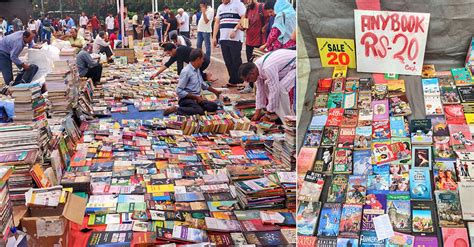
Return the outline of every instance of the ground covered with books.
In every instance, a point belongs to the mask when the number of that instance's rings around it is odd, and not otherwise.
[[[238,100],[239,96],[229,91],[223,95],[231,99],[231,104],[225,104],[205,93],[206,99],[218,101],[220,108],[215,114],[189,117],[175,116],[163,117],[163,109],[176,104],[176,71],[172,68],[153,80],[149,78],[163,62],[162,52],[155,43],[145,43],[135,49],[139,62],[134,64],[125,64],[118,57],[114,64],[105,65],[102,84],[94,86],[92,82],[77,77],[73,53],[66,49],[61,51],[61,61],[56,61],[53,71],[46,76],[44,83],[35,83],[13,87],[11,98],[15,99],[15,122],[0,125],[0,180],[1,238],[5,242],[14,235],[19,242],[26,232],[28,244],[48,246],[67,241],[67,246],[130,246],[137,244],[161,244],[165,246],[186,246],[192,243],[201,243],[193,246],[208,246],[202,243],[215,243],[218,247],[243,244],[291,246],[296,244],[296,222],[294,214],[296,206],[296,117],[287,117],[279,124],[264,122],[251,122],[246,116],[251,116],[255,100]],[[15,226],[21,231],[14,234],[10,230]],[[10,98],[1,98],[8,103]]]
[[[404,80],[396,75],[378,74],[368,77],[359,77],[357,73],[342,66],[335,66],[332,78],[318,78],[313,103],[313,115],[305,134],[302,147],[298,155],[298,203],[297,216],[298,246],[378,246],[469,246],[468,236],[474,236],[472,192],[474,185],[471,175],[474,171],[474,88],[472,75],[468,68],[453,68],[449,71],[437,71],[433,65],[424,65],[422,78],[417,81],[422,89],[423,95],[410,95],[418,101],[422,96],[425,106],[416,105],[408,99]],[[414,118],[412,112],[413,107],[424,107],[424,118]]]

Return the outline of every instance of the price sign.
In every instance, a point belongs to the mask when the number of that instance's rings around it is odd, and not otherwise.
[[[414,13],[402,12],[380,11],[354,10],[355,26],[355,36],[357,60],[357,69],[359,72],[382,73],[392,73],[408,75],[421,75],[430,17],[430,13]]]
[[[340,65],[348,66],[348,68],[356,68],[354,40],[350,39],[344,39],[322,38],[317,38],[317,42],[321,59],[322,67],[332,67]]]

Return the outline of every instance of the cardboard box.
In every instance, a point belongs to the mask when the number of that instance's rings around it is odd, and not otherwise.
[[[115,56],[126,56],[128,61],[128,63],[134,63],[135,61],[135,53],[134,49],[128,48],[118,48],[120,49],[116,49],[113,51]]]
[[[24,232],[25,232],[29,235],[28,242],[28,246],[57,246],[66,247],[69,233],[69,223],[72,222],[82,225],[84,217],[87,200],[86,199],[70,193],[65,204],[61,204],[56,207],[30,207],[28,208],[25,216],[20,220],[20,224]]]

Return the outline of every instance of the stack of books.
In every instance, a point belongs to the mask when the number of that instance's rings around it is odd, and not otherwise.
[[[290,169],[290,170],[294,170],[297,168],[291,165],[297,164],[296,163],[296,116],[286,116],[284,120],[285,137],[285,141],[283,147],[282,145],[281,159],[282,163],[291,168]]]
[[[15,114],[14,121],[37,121],[42,120],[46,118],[46,102],[43,96],[41,87],[39,83],[31,83],[27,84],[20,84],[10,88],[11,94],[12,92],[12,97],[15,101]]]
[[[280,208],[285,208],[285,193],[282,187],[279,186],[266,177],[262,178],[247,180],[239,181],[235,183],[239,200],[239,204],[245,209],[257,209]]]
[[[10,200],[8,187],[7,182],[9,178],[13,171],[13,168],[10,166],[0,166],[0,245],[6,245],[6,243],[11,234],[10,229],[14,226],[13,217],[13,208],[12,204]]]
[[[208,133],[223,134],[228,133],[232,130],[249,130],[251,122],[248,118],[240,116],[233,112],[224,112],[216,114],[199,116],[199,115],[187,117],[182,123],[181,129],[185,135],[188,135],[200,133]]]
[[[50,114],[54,117],[63,117],[69,113],[71,109],[71,99],[69,95],[69,91],[66,76],[67,72],[61,71],[57,71],[48,74],[45,79],[47,79],[45,83],[48,94],[47,98],[51,104]]]

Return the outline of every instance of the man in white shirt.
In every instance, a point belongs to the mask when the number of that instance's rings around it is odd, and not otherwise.
[[[80,17],[79,20],[80,26],[84,29],[86,29],[89,22],[89,20],[85,13],[86,12],[82,12]]]
[[[105,53],[109,62],[114,60],[112,59],[113,53],[111,49],[110,44],[107,40],[107,35],[104,31],[100,31],[96,38],[94,39],[93,46],[93,53],[99,54],[100,53]]]
[[[244,36],[240,23],[243,17],[245,17],[246,9],[244,4],[239,0],[222,0],[222,4],[218,7],[214,25],[213,42],[214,47],[218,45],[217,38],[217,30],[220,30],[220,36],[219,43],[221,47],[222,53],[229,76],[227,87],[235,87],[243,82],[238,73],[239,68],[242,63],[241,53],[242,47],[242,43]]]
[[[205,46],[205,52],[207,57],[210,58],[211,54],[211,43],[210,38],[212,31],[212,21],[214,17],[214,9],[208,4],[208,0],[201,0],[200,5],[201,12],[201,16],[198,22],[197,27],[198,34],[197,35],[197,48],[203,49],[202,48],[202,44],[204,40]]]
[[[181,8],[179,9],[178,10],[179,16],[178,20],[180,25],[179,30],[180,35],[190,38],[190,19],[188,13],[184,11],[185,10]]]
[[[134,40],[138,39],[138,34],[137,30],[138,26],[138,16],[136,13],[132,18],[133,34],[133,36]]]
[[[107,31],[109,35],[115,30],[115,20],[112,14],[113,13],[109,13],[105,20],[106,24]]]
[[[1,15],[0,18],[0,37],[6,36],[5,35],[7,32],[7,26],[8,28],[7,22]]]

